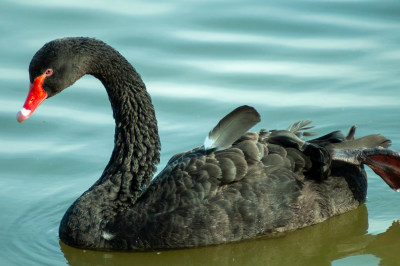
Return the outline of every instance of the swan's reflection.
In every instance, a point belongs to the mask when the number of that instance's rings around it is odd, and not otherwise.
[[[358,209],[330,219],[320,224],[285,234],[276,238],[263,238],[237,243],[202,248],[166,251],[133,253],[88,251],[72,248],[60,242],[61,248],[70,266],[79,265],[161,265],[229,265],[233,264],[240,265],[331,265],[332,261],[355,255],[372,254],[380,258],[382,265],[398,265],[398,251],[400,247],[400,227],[399,222],[394,222],[386,232],[376,235],[367,234],[368,224],[368,215],[366,206],[362,205]]]

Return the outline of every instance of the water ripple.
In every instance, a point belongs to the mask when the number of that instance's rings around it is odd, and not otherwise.
[[[368,49],[380,46],[373,40],[367,40],[362,38],[348,37],[339,38],[327,37],[320,37],[300,38],[296,36],[271,36],[273,35],[266,36],[244,33],[234,33],[210,31],[199,31],[183,30],[174,32],[174,35],[184,41],[206,42],[215,43],[231,43],[240,44],[263,45],[272,45],[297,49],[316,50],[328,50],[333,51],[337,50],[362,49]]]
[[[371,95],[366,94],[362,95],[356,93],[346,92],[324,91],[298,91],[289,93],[278,90],[265,89],[261,91],[257,90],[247,89],[244,93],[243,89],[239,89],[194,85],[190,87],[182,86],[177,84],[159,83],[151,83],[150,90],[152,94],[158,97],[170,97],[188,99],[193,98],[209,101],[222,102],[220,103],[228,102],[232,104],[245,104],[264,105],[279,107],[289,107],[293,108],[301,106],[306,107],[319,107],[323,108],[346,107],[376,107],[397,106],[400,100],[398,97],[394,97],[390,95],[381,95],[377,94]]]
[[[109,1],[103,0],[97,1],[95,5],[91,2],[85,2],[77,0],[64,1],[54,1],[50,2],[46,0],[37,0],[33,2],[24,0],[17,0],[13,2],[19,3],[24,5],[35,6],[49,7],[58,8],[69,8],[74,7],[78,9],[101,10],[108,13],[113,13],[130,15],[141,16],[153,15],[157,15],[169,12],[174,9],[174,5],[163,2],[155,3],[151,3],[144,1],[135,1],[134,5],[129,2],[121,0],[114,0],[113,4],[109,4]]]
[[[7,258],[11,264],[20,265],[54,265],[55,262],[62,264],[63,259],[59,249],[58,238],[58,228],[60,220],[70,201],[59,201],[59,196],[55,202],[54,200],[56,194],[52,193],[41,197],[41,199],[36,201],[33,200],[23,207],[23,211],[18,211],[19,215],[10,222],[6,227],[6,233],[10,242],[2,247],[2,253],[7,254]]]

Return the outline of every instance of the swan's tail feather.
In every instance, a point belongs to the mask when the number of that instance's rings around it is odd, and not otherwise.
[[[363,151],[363,156],[365,156],[364,163],[367,165],[388,184],[391,188],[397,192],[399,192],[400,186],[400,153],[387,149],[378,149],[378,152],[376,151],[377,149],[368,149]]]
[[[337,143],[334,144],[334,149],[353,149],[372,148],[379,147],[383,148],[387,148],[391,145],[391,141],[385,137],[381,135],[377,134],[373,134],[356,139],[349,140],[347,136],[346,139],[347,140]]]
[[[368,148],[366,149],[361,149],[357,150],[349,149],[334,150],[332,155],[332,159],[342,161],[356,165],[366,164],[368,166],[388,184],[391,188],[397,192],[399,192],[400,186],[400,153],[389,149],[383,148]]]
[[[209,134],[206,138],[204,142],[204,147],[207,151],[209,149],[213,149],[222,150],[228,148],[238,139],[243,135],[252,127],[260,121],[260,116],[258,112],[252,107],[246,105],[237,108],[233,111],[224,117],[217,125]]]
[[[368,166],[378,175],[395,191],[399,192],[400,186],[400,153],[392,150],[388,149],[392,141],[381,135],[375,134],[356,139],[354,137],[356,128],[354,125],[350,130],[347,137],[341,142],[331,144],[330,148],[332,151],[332,159],[335,160],[344,161],[351,164],[358,165],[365,164]]]

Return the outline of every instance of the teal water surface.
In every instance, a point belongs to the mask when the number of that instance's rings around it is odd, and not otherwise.
[[[59,95],[44,102],[30,119],[20,125],[14,115],[21,108],[27,94],[29,81],[27,69],[32,56],[44,43],[56,38],[71,36],[89,36],[103,40],[121,52],[135,67],[142,76],[152,97],[158,120],[162,145],[160,171],[173,154],[201,145],[208,131],[227,113],[239,105],[246,104],[256,107],[263,121],[253,130],[283,128],[298,120],[312,119],[319,135],[338,129],[345,131],[355,123],[358,127],[357,136],[374,133],[381,133],[392,140],[394,149],[400,150],[400,47],[400,3],[396,1],[214,1],[51,1],[3,0],[0,4],[0,79],[1,83],[0,118],[0,265],[169,265],[379,265],[397,265],[400,246],[400,230],[397,221],[400,217],[400,194],[394,192],[368,168],[369,186],[367,203],[356,210],[318,225],[272,239],[260,239],[227,245],[197,249],[140,253],[118,253],[77,250],[59,243],[58,225],[68,206],[97,180],[109,159],[113,146],[114,123],[106,93],[99,81],[87,76]]]

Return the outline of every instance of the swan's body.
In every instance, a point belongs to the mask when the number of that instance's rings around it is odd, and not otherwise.
[[[20,122],[26,119],[45,98],[50,97],[71,85],[84,74],[90,74],[101,80],[107,90],[116,122],[115,145],[110,161],[99,180],[68,209],[61,222],[59,233],[61,240],[69,245],[82,248],[123,250],[142,249],[158,249],[192,247],[230,242],[300,228],[321,222],[332,216],[354,209],[366,200],[367,180],[362,164],[366,163],[364,148],[372,148],[372,154],[397,159],[397,153],[387,154],[388,139],[373,134],[368,139],[354,140],[354,130],[345,138],[339,131],[307,143],[299,137],[302,125],[287,130],[244,133],[221,150],[219,146],[206,149],[200,147],[173,157],[162,172],[152,180],[159,158],[160,145],[153,107],[143,82],[132,66],[115,50],[102,42],[87,38],[67,38],[50,42],[37,52],[30,65],[31,88],[28,99],[18,117]],[[394,182],[393,188],[399,184],[391,175],[384,180]],[[239,130],[225,129],[229,133]],[[254,110],[249,107],[241,107],[245,110]],[[240,121],[231,116],[232,121]]]

